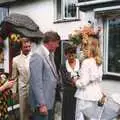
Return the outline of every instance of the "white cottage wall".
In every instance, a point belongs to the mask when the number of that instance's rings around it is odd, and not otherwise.
[[[62,39],[63,40],[68,39],[68,34],[70,34],[72,30],[73,30],[80,27],[84,22],[82,21],[85,21],[85,13],[83,13],[79,12],[80,16],[80,21],[65,22],[61,23],[54,23],[54,16],[55,10],[54,1],[52,0],[39,0],[36,2],[29,2],[26,4],[17,5],[11,6],[9,12],[12,13],[19,13],[24,14],[29,16],[39,25],[41,30],[44,32],[46,32],[48,30],[53,30],[57,31],[60,35]]]

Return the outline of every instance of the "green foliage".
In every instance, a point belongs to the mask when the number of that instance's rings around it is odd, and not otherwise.
[[[80,34],[78,35],[70,36],[70,40],[72,41],[74,45],[79,45],[82,41],[82,37],[83,39],[82,34]]]

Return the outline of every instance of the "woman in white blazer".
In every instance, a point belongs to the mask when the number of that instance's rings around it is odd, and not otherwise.
[[[76,99],[77,97],[76,108],[76,115],[75,120],[81,120],[85,119],[82,117],[85,116],[85,112],[90,108],[90,112],[96,114],[97,114],[94,108],[98,100],[101,99],[102,95],[102,91],[100,87],[100,83],[102,79],[102,63],[100,55],[100,50],[97,39],[96,41],[96,44],[93,44],[92,43],[84,48],[83,53],[84,51],[85,58],[82,63],[81,66],[80,79],[74,81],[77,88],[77,90],[75,94]],[[94,117],[94,115],[93,114],[93,118],[87,118],[89,119],[93,119]],[[93,112],[91,111],[92,109],[93,111]],[[93,42],[95,43],[95,41]]]

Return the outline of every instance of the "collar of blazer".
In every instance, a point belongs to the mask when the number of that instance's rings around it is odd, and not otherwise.
[[[50,61],[49,56],[50,55],[47,55],[43,47],[41,46],[43,45],[39,45],[35,52],[36,53],[40,55],[50,66],[51,69],[53,73],[56,78],[57,80],[58,78],[58,76],[56,71]]]

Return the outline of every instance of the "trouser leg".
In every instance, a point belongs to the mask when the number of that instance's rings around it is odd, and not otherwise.
[[[27,96],[23,96],[25,95],[19,97],[20,111],[20,120],[29,120],[30,114],[30,107],[28,103],[28,99]]]

